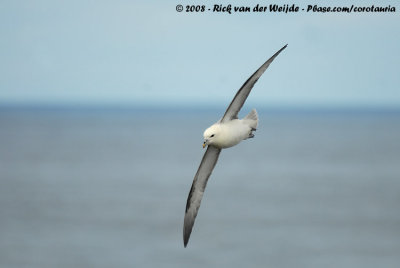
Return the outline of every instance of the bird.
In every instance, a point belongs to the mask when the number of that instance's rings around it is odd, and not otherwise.
[[[208,180],[217,162],[219,156],[222,149],[228,148],[236,145],[242,141],[254,137],[254,132],[258,125],[258,114],[254,108],[249,114],[242,119],[238,119],[238,114],[255,84],[271,63],[287,46],[287,43],[271,57],[258,69],[247,80],[238,91],[220,120],[205,130],[203,134],[204,137],[203,148],[207,147],[195,176],[187,199],[183,227],[183,237],[184,247],[186,248],[190,237],[206,186]]]

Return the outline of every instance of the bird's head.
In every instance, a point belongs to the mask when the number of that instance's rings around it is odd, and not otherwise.
[[[203,135],[204,137],[203,148],[204,148],[208,145],[215,145],[217,141],[218,137],[220,133],[220,128],[218,124],[215,124],[205,130]]]

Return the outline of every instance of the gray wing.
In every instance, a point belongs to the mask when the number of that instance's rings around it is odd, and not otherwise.
[[[209,145],[202,159],[201,163],[195,176],[189,194],[187,201],[185,214],[184,221],[183,234],[184,246],[186,247],[197,215],[201,202],[202,198],[208,179],[212,172],[218,159],[221,149],[216,148]]]
[[[254,85],[261,76],[269,66],[274,59],[279,55],[279,53],[287,47],[287,44],[279,50],[260,67],[242,86],[236,94],[234,98],[230,104],[220,122],[226,122],[238,118],[238,114],[249,94]]]

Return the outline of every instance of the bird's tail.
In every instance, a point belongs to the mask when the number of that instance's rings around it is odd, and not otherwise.
[[[252,109],[250,113],[243,118],[243,119],[253,130],[257,130],[256,129],[258,125],[258,115],[256,110],[254,109]]]

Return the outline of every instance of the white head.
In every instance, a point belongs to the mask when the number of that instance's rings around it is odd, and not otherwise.
[[[203,148],[204,148],[208,145],[215,145],[217,142],[221,133],[220,125],[218,124],[214,124],[205,130],[203,134],[204,138]]]

